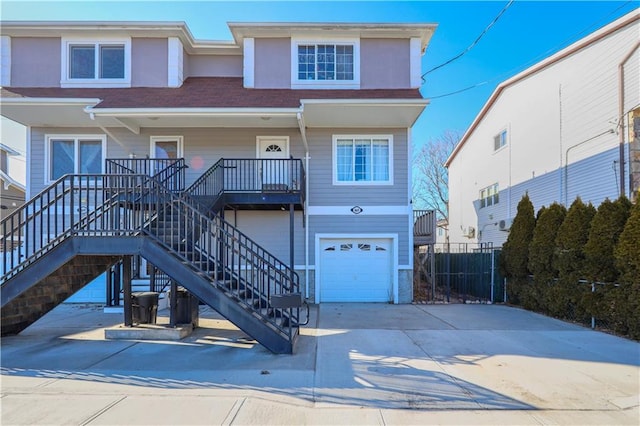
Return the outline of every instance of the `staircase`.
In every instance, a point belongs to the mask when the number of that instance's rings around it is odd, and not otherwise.
[[[138,255],[161,268],[162,272],[214,309],[274,353],[292,353],[298,334],[301,299],[298,274],[187,193],[180,192],[160,179],[173,173],[158,174],[153,177],[143,174],[132,174],[132,169],[103,175],[65,175],[0,223],[0,238],[6,241],[23,241],[15,251],[2,253],[2,274],[0,278],[3,335],[19,332],[125,256]],[[178,181],[174,176],[169,182]]]

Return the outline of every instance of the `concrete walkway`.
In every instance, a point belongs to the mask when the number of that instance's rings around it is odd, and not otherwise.
[[[105,341],[104,329],[122,322],[122,314],[105,314],[99,307],[67,305],[59,307],[19,335],[1,339],[1,425],[74,424],[183,424],[350,424],[511,424],[640,425],[640,344],[517,309],[498,305],[434,305],[326,304],[313,307],[310,325],[304,327],[294,355],[273,355],[209,309],[201,306],[200,328],[182,341]],[[167,322],[166,312],[161,312],[159,322]]]

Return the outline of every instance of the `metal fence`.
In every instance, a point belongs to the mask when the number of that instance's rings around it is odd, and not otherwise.
[[[500,253],[500,249],[494,249],[491,245],[463,243],[465,244],[436,244],[433,248],[433,252],[429,250],[424,253],[416,253],[415,262],[418,262],[418,282],[414,291],[421,301],[449,303],[497,303],[505,301],[505,294],[504,281],[499,272],[498,264]]]

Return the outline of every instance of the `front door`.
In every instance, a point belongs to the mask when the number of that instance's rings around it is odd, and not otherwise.
[[[289,157],[289,138],[280,136],[278,137],[268,136],[270,137],[258,137],[257,141],[259,162],[259,176],[261,180],[263,190],[286,190],[289,184],[290,166],[290,162],[286,161]]]

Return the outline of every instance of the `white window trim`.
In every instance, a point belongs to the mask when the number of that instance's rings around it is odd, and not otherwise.
[[[155,136],[150,136],[150,158],[155,158],[155,146],[157,142],[170,141],[177,141],[177,158],[183,158],[184,155],[183,150],[183,136],[170,136],[172,135],[164,136],[159,135]]]
[[[341,134],[339,135],[333,135],[332,140],[332,181],[334,186],[381,186],[392,185],[394,184],[393,151],[393,135],[389,134]],[[346,182],[337,180],[337,139],[387,139],[389,142],[389,180],[385,181],[350,181]]]
[[[494,153],[500,152],[501,151],[505,149],[509,144],[510,133],[507,128],[508,127],[505,127],[495,134],[494,135],[491,142],[492,144],[492,149]],[[495,149],[495,138],[502,135],[502,132],[506,134],[505,140],[505,144],[497,149]]]
[[[58,179],[51,179],[51,170],[50,166],[51,152],[51,140],[62,139],[74,139],[74,174],[77,174],[78,140],[86,139],[93,140],[100,140],[101,142],[102,156],[101,169],[100,173],[105,173],[106,146],[107,140],[106,135],[102,134],[45,134],[45,155],[44,174],[45,172],[44,181],[46,185],[54,182]]]
[[[321,37],[311,39],[307,37],[303,38],[296,37],[292,37],[291,42],[291,89],[360,89],[360,38],[341,38]],[[315,45],[322,44],[353,45],[354,76],[353,80],[298,80],[298,45],[312,44]]]
[[[65,88],[76,87],[88,87],[105,88],[114,87],[118,88],[131,87],[131,37],[108,38],[98,37],[93,38],[84,38],[68,37],[62,38],[61,45],[61,87]],[[103,44],[120,44],[124,45],[124,78],[120,79],[101,79],[97,77],[90,79],[71,79],[69,76],[70,71],[69,62],[69,52],[70,46],[78,44],[93,44],[97,46]],[[96,55],[99,55],[99,49],[96,49]]]

